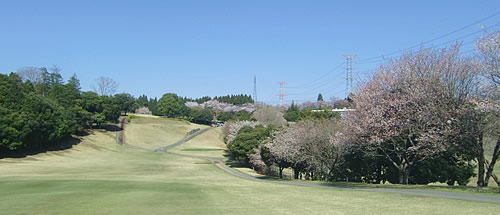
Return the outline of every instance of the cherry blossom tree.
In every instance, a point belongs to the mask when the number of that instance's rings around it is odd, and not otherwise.
[[[478,164],[478,177],[477,186],[488,186],[489,178],[493,176],[499,187],[500,183],[493,171],[496,161],[500,154],[500,81],[500,30],[490,32],[486,32],[484,36],[477,41],[476,50],[479,51],[479,55],[482,65],[482,78],[480,87],[480,91],[476,99],[477,108],[476,110],[480,117],[479,136],[476,147]],[[493,145],[492,149],[493,153],[490,162],[485,156],[483,149],[489,145]],[[489,136],[493,143],[491,144],[484,145],[483,141],[485,136]]]
[[[234,122],[226,122],[224,125],[223,129],[223,133],[226,143],[227,144],[228,144],[234,140],[238,134],[239,130],[244,127],[249,126],[253,128],[255,128],[255,126],[259,125],[262,123],[251,121],[236,121]]]
[[[399,183],[407,185],[410,172],[415,164],[440,153],[450,145],[450,138],[457,134],[457,127],[462,124],[458,120],[468,96],[471,91],[477,66],[473,61],[460,58],[458,54],[459,46],[457,45],[447,49],[438,50],[428,49],[423,49],[417,52],[406,54],[397,59],[390,60],[387,64],[380,66],[378,70],[369,81],[360,86],[356,91],[352,98],[357,110],[348,115],[347,120],[348,124],[347,131],[351,139],[360,144],[367,144],[372,150],[377,152],[391,163],[399,172]]]
[[[255,111],[252,115],[257,121],[265,125],[269,125],[270,124],[276,126],[282,126],[286,124],[286,120],[284,118],[284,114],[279,108],[271,106],[264,106]]]
[[[335,169],[339,167],[343,160],[344,144],[341,137],[341,130],[336,121],[324,120],[305,120],[291,126],[282,128],[273,133],[273,141],[265,145],[269,150],[271,157],[279,168],[280,179],[282,177],[282,172],[284,168],[291,167],[294,171],[294,178],[298,180],[300,172],[305,171],[308,173],[319,173],[323,175],[326,180],[330,180],[335,172]]]

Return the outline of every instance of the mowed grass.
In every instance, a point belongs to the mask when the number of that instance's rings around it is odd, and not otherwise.
[[[207,131],[185,143],[175,147],[169,150],[171,152],[182,154],[197,155],[201,156],[216,157],[223,157],[227,149],[225,143],[223,142],[222,131],[222,127],[216,127],[218,128],[213,128]]]
[[[142,117],[136,116],[130,121],[132,122],[125,125],[125,143],[131,145],[143,148],[152,151],[161,147],[173,144],[177,141],[187,136],[187,132],[199,128],[201,129],[209,126],[194,124],[176,120],[162,118]]]
[[[19,159],[0,159],[0,166],[0,214],[473,214],[497,214],[500,208],[498,204],[434,198],[427,198],[387,193],[295,186],[245,180],[231,175],[204,160],[188,158],[133,149],[115,144],[115,132],[97,131],[83,138],[81,143],[68,150],[46,153]],[[134,120],[127,128],[132,134],[141,132],[145,139],[154,143],[155,137],[170,144],[177,140],[167,140],[166,136],[178,137],[183,135],[172,135],[168,129],[156,129],[157,133],[144,132],[147,128],[147,122],[141,122],[143,126],[132,126],[138,121]],[[151,129],[161,126],[169,127],[174,121],[159,119],[150,123]],[[196,138],[188,142],[194,148],[215,147],[203,144],[197,145]],[[149,145],[141,141],[133,144]],[[209,150],[202,153],[214,152]]]

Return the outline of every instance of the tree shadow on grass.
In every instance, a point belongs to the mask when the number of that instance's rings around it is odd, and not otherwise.
[[[69,136],[45,148],[41,149],[28,149],[12,151],[4,149],[0,149],[0,159],[5,158],[23,158],[31,155],[35,155],[41,153],[56,151],[60,151],[72,148],[74,145],[78,145],[81,141],[82,140],[78,137],[85,136],[91,134],[86,131],[78,132],[78,136]]]
[[[93,129],[104,129],[102,130],[108,131],[115,132],[123,130],[117,125],[111,124],[103,124],[99,126],[92,126]]]

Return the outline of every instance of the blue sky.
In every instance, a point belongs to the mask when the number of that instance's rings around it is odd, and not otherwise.
[[[472,48],[472,41],[480,35],[480,25],[497,29],[500,22],[500,1],[332,1],[237,1],[233,0],[135,1],[50,1],[1,0],[0,5],[0,73],[11,73],[24,66],[49,67],[54,63],[62,67],[62,76],[67,79],[74,73],[79,77],[83,90],[88,90],[98,76],[109,76],[120,84],[118,91],[130,93],[135,96],[145,94],[151,97],[158,97],[167,92],[174,92],[181,96],[195,97],[246,93],[253,94],[253,75],[257,76],[258,99],[275,105],[278,100],[278,81],[287,81],[285,102],[315,100],[319,92],[327,99],[332,96],[343,97],[345,93],[345,60],[342,54],[355,54],[354,69],[355,82],[374,69],[382,61],[363,60],[399,51],[420,44],[426,47],[444,47],[444,43],[458,39],[465,43],[463,50],[467,54]],[[422,43],[446,34],[494,14],[495,16],[446,36],[427,43]],[[398,53],[388,57],[398,57]]]

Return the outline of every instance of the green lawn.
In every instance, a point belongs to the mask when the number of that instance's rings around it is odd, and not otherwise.
[[[0,166],[0,214],[473,214],[496,214],[500,209],[500,205],[496,204],[434,198],[427,198],[388,193],[331,189],[277,184],[246,180],[230,175],[207,161],[138,150],[116,145],[114,133],[102,131],[97,131],[83,138],[80,144],[69,150],[45,153],[20,159],[0,159]],[[182,134],[171,134],[171,127],[182,127],[175,121],[160,119],[148,119],[144,121],[133,119],[131,124],[127,126],[126,136],[136,135],[132,141],[127,139],[128,143],[143,147],[153,148],[170,144],[185,136],[190,127],[182,128]],[[182,148],[176,150],[185,153],[218,153],[222,150],[203,150],[197,151],[188,149],[217,148],[222,147],[219,142],[213,144],[203,143],[203,139],[217,138],[217,130],[212,129],[213,133],[207,133],[193,139]],[[154,132],[147,132],[149,126]]]

